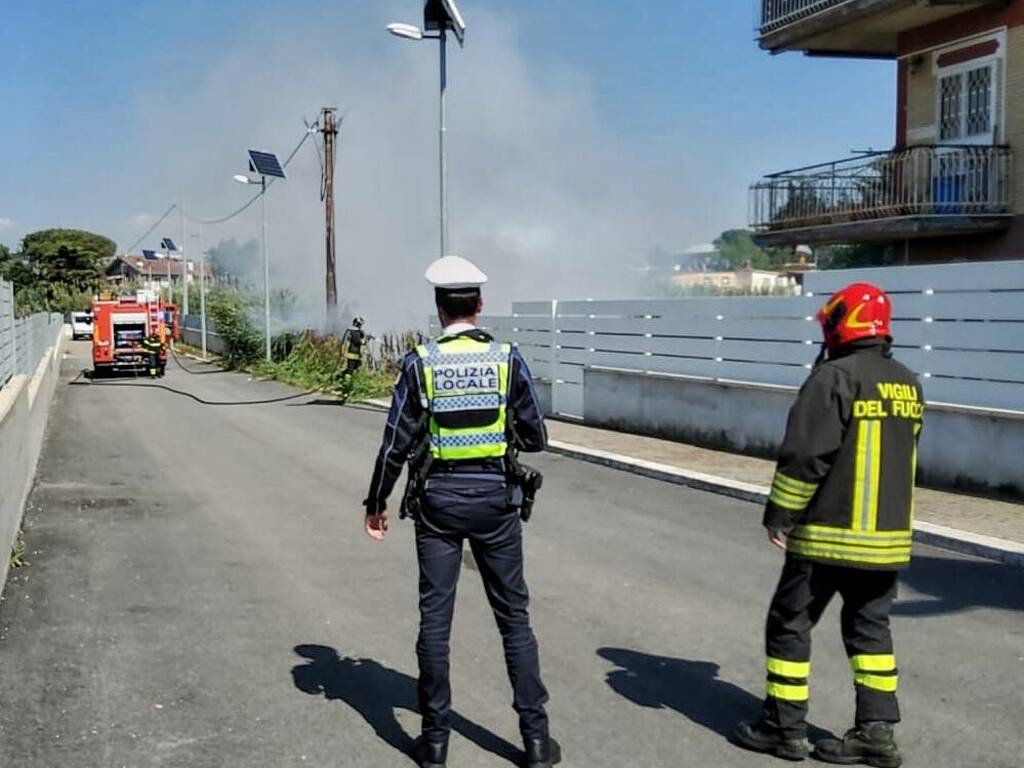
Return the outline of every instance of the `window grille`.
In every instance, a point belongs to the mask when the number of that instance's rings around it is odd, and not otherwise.
[[[962,134],[961,127],[962,123],[961,112],[962,74],[958,74],[940,78],[940,140],[950,140],[960,138]]]
[[[985,66],[967,72],[967,101],[966,130],[965,135],[969,136],[982,135],[990,132],[992,125],[991,105],[992,85],[992,66]]]

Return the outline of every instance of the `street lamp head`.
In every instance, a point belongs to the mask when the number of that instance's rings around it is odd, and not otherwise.
[[[392,23],[387,26],[387,31],[396,36],[417,41],[422,40],[423,36],[422,30],[414,25],[403,23]]]
[[[238,174],[233,176],[233,180],[241,184],[248,184],[252,183],[250,178],[245,175]]]

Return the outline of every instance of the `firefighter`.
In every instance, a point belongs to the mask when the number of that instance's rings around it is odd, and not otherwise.
[[[422,478],[406,494],[415,522],[419,573],[420,630],[417,645],[422,733],[416,744],[414,758],[423,768],[442,768],[446,763],[452,718],[449,676],[449,640],[464,541],[468,540],[503,640],[507,668],[529,768],[547,768],[560,761],[560,747],[550,736],[545,705],[549,697],[540,676],[538,646],[529,622],[527,586],[523,574],[522,521],[515,504],[523,505],[521,488],[517,503],[509,466],[514,460],[513,448],[531,452],[544,450],[547,438],[541,410],[527,366],[518,352],[475,326],[482,308],[481,287],[488,279],[475,265],[457,256],[447,256],[431,264],[425,276],[433,286],[442,335],[411,352],[403,362],[366,501],[365,532],[376,540],[384,539],[389,523],[386,501],[407,460],[411,477]]]
[[[825,335],[822,354],[791,409],[764,520],[770,542],[786,552],[786,561],[766,619],[767,693],[758,721],[739,723],[733,737],[742,747],[792,760],[802,760],[809,752],[806,723],[812,630],[835,594],[842,596],[841,632],[851,667],[856,697],[855,726],[841,739],[827,738],[814,745],[815,756],[824,762],[894,768],[903,762],[894,737],[894,724],[901,720],[896,695],[898,677],[889,622],[899,572],[910,562],[918,435],[921,431],[924,400],[917,376],[891,357],[891,299],[874,285],[857,283],[837,292],[817,314]]]
[[[156,378],[163,375],[163,366],[161,362],[161,355],[164,348],[164,344],[160,336],[157,332],[153,332],[143,338],[142,347],[147,363],[149,374],[151,378]]]
[[[344,333],[342,340],[342,347],[346,362],[345,375],[350,376],[360,369],[362,362],[362,350],[367,336],[363,330],[364,318],[356,317],[349,328]]]

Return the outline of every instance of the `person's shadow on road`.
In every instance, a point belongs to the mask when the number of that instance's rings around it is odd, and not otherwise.
[[[762,703],[760,698],[718,676],[720,667],[717,663],[653,655],[633,650],[605,647],[596,651],[599,656],[613,663],[618,668],[607,673],[606,682],[618,694],[641,706],[656,709],[668,708],[674,710],[693,722],[726,738],[730,737],[739,720],[756,720]],[[808,732],[811,740],[832,736],[830,732],[811,725]]]
[[[341,658],[333,647],[306,644],[295,646],[294,651],[309,662],[297,665],[290,671],[296,688],[310,695],[322,695],[328,700],[341,700],[357,711],[374,730],[378,737],[397,751],[411,757],[415,739],[404,730],[395,713],[396,708],[418,713],[416,681],[413,677],[387,667],[372,659]],[[453,730],[482,749],[518,765],[524,754],[513,744],[453,711],[452,716]]]

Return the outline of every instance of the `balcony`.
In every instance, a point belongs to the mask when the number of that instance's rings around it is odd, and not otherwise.
[[[799,50],[818,55],[894,58],[897,54],[899,35],[903,32],[923,26],[977,7],[1006,5],[1006,0],[939,0],[928,2],[913,0],[762,0],[760,26],[760,46],[774,53],[790,50]]]
[[[1012,220],[1013,154],[1007,146],[917,146],[888,152],[866,153],[854,158],[772,174],[753,184],[750,195],[750,224],[760,245],[826,244],[897,240],[998,231],[1007,228]]]

